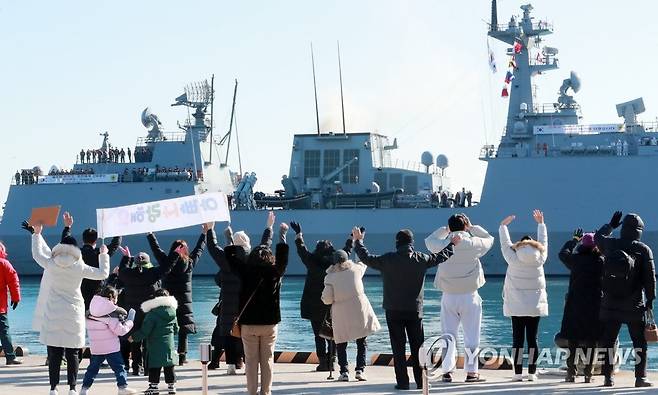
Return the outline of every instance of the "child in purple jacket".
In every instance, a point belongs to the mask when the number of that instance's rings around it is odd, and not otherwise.
[[[120,345],[119,336],[125,335],[132,329],[135,310],[131,309],[126,316],[126,310],[116,306],[118,293],[115,288],[106,285],[91,301],[86,322],[91,351],[91,360],[84,377],[82,390],[79,395],[86,395],[100,369],[101,364],[106,360],[114,372],[116,377],[119,395],[135,394],[138,392],[127,387],[127,374],[122,356],[120,352]]]

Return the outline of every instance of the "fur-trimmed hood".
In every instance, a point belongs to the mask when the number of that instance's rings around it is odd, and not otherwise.
[[[326,271],[326,273],[334,273],[349,270],[354,264],[350,259],[346,261],[338,264],[334,264],[329,267]]]
[[[177,310],[178,304],[176,299],[172,296],[161,296],[146,301],[141,304],[141,308],[144,313],[147,313],[152,310],[156,308],[164,306],[165,307],[169,307],[173,309],[173,310]]]
[[[72,245],[66,244],[58,244],[53,247],[51,256],[53,260],[58,266],[63,267],[69,267],[82,259],[81,250],[77,247]]]
[[[544,252],[545,248],[544,245],[539,242],[535,240],[529,239],[530,240],[525,240],[519,241],[513,244],[512,248],[513,250],[517,251],[522,248],[528,246],[536,249],[540,252]]]

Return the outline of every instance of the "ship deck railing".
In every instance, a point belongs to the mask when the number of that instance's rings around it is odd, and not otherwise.
[[[141,137],[137,139],[136,147],[145,147],[149,144],[160,142],[181,142],[185,141],[186,137],[186,132],[163,132],[161,137],[157,138],[145,137]]]
[[[554,31],[554,24],[546,21],[540,21],[532,23],[532,29],[535,31]],[[490,28],[490,31],[505,31],[512,28],[521,29],[521,24],[501,23],[503,24],[494,24],[496,25],[489,24]]]

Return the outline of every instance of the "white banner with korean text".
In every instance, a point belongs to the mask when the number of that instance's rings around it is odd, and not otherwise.
[[[104,238],[129,235],[181,228],[214,221],[219,222],[230,221],[230,214],[226,195],[221,192],[216,192],[151,202],[119,207],[96,209],[98,237]]]

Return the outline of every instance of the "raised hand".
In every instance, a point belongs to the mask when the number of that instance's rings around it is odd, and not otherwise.
[[[203,233],[207,233],[209,230],[214,229],[214,222],[210,222],[202,224],[202,227]]]
[[[361,231],[361,228],[355,226],[352,231],[352,239],[355,241],[364,239],[364,232]]]
[[[622,211],[616,211],[613,215],[609,223],[609,224],[613,229],[618,228],[621,224],[622,214],[623,216]]]
[[[40,234],[42,233],[43,225],[39,224],[35,224],[37,225],[33,225],[34,233],[35,234]]]
[[[21,228],[33,234],[35,233],[35,230],[33,226],[28,223],[30,222],[26,221],[23,221],[21,225]]]
[[[461,236],[457,235],[455,235],[455,236],[451,238],[451,243],[456,246],[460,243],[462,239]]]
[[[106,245],[105,244],[101,244],[101,245],[99,250],[101,254],[106,254],[108,253],[108,249]]]
[[[582,228],[577,228],[573,233],[573,239],[580,241],[582,238],[584,233]]]
[[[267,221],[267,226],[268,228],[272,228],[275,222],[276,218],[274,211],[269,211]]]
[[[66,227],[72,227],[74,221],[72,216],[68,211],[63,213],[63,221]]]
[[[292,221],[291,223],[290,221],[290,226],[296,234],[298,234],[302,233],[301,223],[300,225],[298,222]]]
[[[536,209],[534,210],[533,211],[533,217],[538,224],[540,224],[544,223],[544,216],[543,212],[537,209]]]
[[[282,222],[279,229],[280,233],[286,233],[288,231],[289,227],[287,223]]]
[[[13,301],[11,302],[12,310],[15,310],[17,307],[19,303],[18,301]]]
[[[133,256],[131,254],[131,252],[128,246],[122,247],[123,246],[119,246],[118,248],[120,252],[121,252],[123,256],[129,257]]]
[[[117,275],[119,272],[119,268],[118,266],[114,268],[112,272],[113,274]]]
[[[505,217],[501,222],[501,226],[508,226],[515,218],[515,216],[513,215],[512,215]]]

